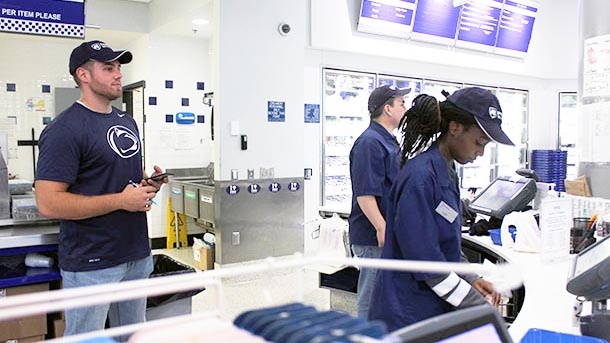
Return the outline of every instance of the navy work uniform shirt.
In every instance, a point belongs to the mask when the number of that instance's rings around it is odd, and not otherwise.
[[[350,173],[352,189],[352,202],[351,213],[348,220],[349,224],[349,236],[351,244],[369,246],[377,246],[376,230],[362,211],[357,202],[357,196],[375,196],[381,213],[385,219],[387,197],[391,186],[395,179],[399,169],[399,162],[400,148],[394,136],[390,133],[380,124],[371,119],[369,127],[361,134],[355,142],[350,152]]]
[[[389,200],[385,242],[381,258],[410,260],[459,262],[461,247],[461,204],[459,195],[457,176],[453,181],[449,173],[447,162],[441,154],[437,145],[433,144],[427,151],[408,161],[400,171],[390,193]],[[382,320],[388,325],[388,329],[392,331],[428,318],[451,311],[453,307],[438,296],[424,281],[440,275],[431,273],[416,273],[380,270],[377,277],[377,283],[372,295],[369,316],[370,320]]]

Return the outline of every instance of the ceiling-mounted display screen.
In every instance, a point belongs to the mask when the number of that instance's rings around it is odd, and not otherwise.
[[[404,38],[408,38],[412,28],[414,10],[416,0],[363,0],[361,6],[360,17],[358,23],[358,30],[363,32],[379,34]]]
[[[517,57],[524,57],[528,49],[539,4],[534,0],[393,0],[362,0],[358,31],[453,46]]]
[[[462,8],[459,23],[456,46],[491,52],[495,45],[504,0],[471,0],[461,6]]]
[[[412,39],[427,41],[442,44],[454,46],[455,42],[456,31],[460,15],[461,6],[454,6],[454,0],[418,0],[413,28]]]
[[[526,1],[522,0],[516,1],[506,0],[504,6],[500,24],[500,28],[496,42],[496,48],[494,52],[497,53],[515,56],[524,56],[528,49],[533,29],[534,22],[538,11],[538,4],[533,1]]]

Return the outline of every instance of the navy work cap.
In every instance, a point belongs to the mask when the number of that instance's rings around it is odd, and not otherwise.
[[[126,50],[113,51],[106,43],[96,40],[93,41],[85,42],[81,44],[73,50],[70,56],[69,67],[70,74],[74,75],[77,68],[89,61],[92,60],[100,62],[111,62],[117,60],[122,64],[126,64],[132,61],[132,53]]]
[[[409,88],[399,89],[394,86],[385,85],[377,88],[373,90],[369,97],[368,102],[368,109],[371,114],[390,99],[399,96],[403,96],[409,93],[412,90]]]
[[[502,110],[499,101],[495,95],[486,89],[475,87],[468,87],[456,91],[447,97],[447,101],[459,108],[471,114],[474,118],[480,127],[490,139],[498,143],[514,146],[514,144],[501,128],[502,120]]]

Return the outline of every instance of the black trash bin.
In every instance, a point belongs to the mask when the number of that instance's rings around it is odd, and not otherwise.
[[[206,289],[202,288],[178,293],[171,293],[147,298],[146,320],[152,320],[188,314],[191,314],[191,297]],[[196,272],[194,268],[179,262],[166,255],[159,254],[153,256],[153,260],[154,268],[150,278],[190,273]]]

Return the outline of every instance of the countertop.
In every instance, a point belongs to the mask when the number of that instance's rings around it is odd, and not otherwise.
[[[54,244],[58,244],[59,227],[59,223],[54,221],[29,222],[25,223],[13,223],[12,220],[2,220],[0,223],[0,249],[13,248],[31,246]]]
[[[471,241],[483,246],[503,257],[512,264],[518,267],[522,274],[525,291],[524,303],[522,308],[509,330],[514,342],[519,342],[530,328],[536,328],[565,333],[580,335],[579,326],[573,324],[573,313],[572,308],[577,297],[567,292],[566,287],[569,270],[572,264],[573,256],[549,262],[541,261],[541,254],[519,252],[493,244],[489,236],[470,236],[464,235],[463,239]]]

